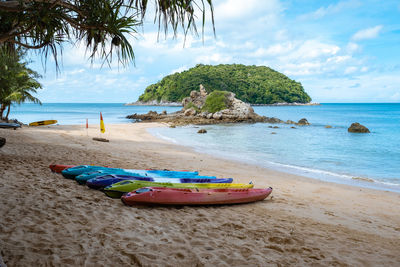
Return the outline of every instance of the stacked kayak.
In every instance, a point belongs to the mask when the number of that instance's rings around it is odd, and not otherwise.
[[[77,176],[89,173],[98,174],[94,177],[109,174],[132,174],[138,176],[165,177],[176,177],[189,178],[193,176],[197,176],[198,172],[177,171],[161,170],[148,170],[126,169],[111,168],[100,166],[81,165],[62,170],[62,175],[66,178],[73,179]]]
[[[255,189],[253,184],[243,184],[233,183],[233,178],[218,178],[215,176],[200,176],[198,172],[188,171],[152,170],[123,169],[98,166],[82,165],[78,166],[68,165],[50,165],[50,169],[54,172],[61,173],[65,178],[74,179],[81,184],[86,184],[91,188],[104,191],[107,196],[114,198],[121,198],[122,202],[127,205],[146,204],[181,205],[195,205],[228,204],[247,203],[262,200],[269,196],[272,192],[272,188],[262,189]]]
[[[178,205],[201,205],[224,204],[232,204],[245,203],[263,200],[271,194],[273,188],[261,189],[228,189],[230,188],[222,189],[190,189],[174,188],[152,187],[146,187],[127,193],[121,197],[122,202],[127,205],[146,204]]]
[[[81,184],[86,184],[86,182],[92,179],[97,178],[103,177],[109,175],[117,175],[126,177],[131,176],[133,180],[138,180],[134,177],[147,177],[152,178],[147,181],[155,181],[151,179],[157,179],[161,178],[162,179],[181,178],[212,179],[216,179],[216,176],[200,176],[196,174],[183,172],[182,173],[178,172],[164,171],[157,173],[151,170],[146,171],[140,170],[132,170],[132,172],[128,172],[124,170],[117,170],[105,171],[99,170],[101,171],[96,171],[92,172],[84,173],[75,177],[76,181]],[[165,183],[170,181],[164,180]]]
[[[219,189],[226,188],[253,188],[253,184],[224,183],[184,183],[180,184],[176,183],[151,182],[148,181],[130,180],[125,180],[118,182],[111,185],[107,186],[103,189],[105,194],[110,197],[115,198],[120,198],[123,194],[131,192],[144,187],[158,187],[179,188],[189,188],[193,189],[200,188]]]
[[[54,165],[50,165],[49,168],[50,168],[52,172],[59,173],[60,173],[65,169],[71,168],[77,166],[75,165],[66,165],[52,164]]]
[[[220,178],[222,179],[214,178],[212,179],[208,178],[200,178],[204,176],[199,176],[192,178],[172,178],[164,177],[160,178],[146,177],[137,176],[119,175],[115,175],[111,174],[107,175],[98,177],[90,179],[86,183],[90,188],[97,189],[102,189],[105,187],[121,181],[127,180],[136,181],[134,180],[141,181],[159,182],[170,183],[175,183],[179,184],[184,183],[232,183],[233,179],[231,178]]]

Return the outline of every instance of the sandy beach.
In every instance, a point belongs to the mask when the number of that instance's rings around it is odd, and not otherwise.
[[[7,138],[7,144],[0,149],[0,254],[7,266],[400,266],[400,194],[325,182],[222,159],[198,153],[189,148],[169,143],[151,136],[145,128],[163,126],[159,124],[124,124],[120,125],[106,125],[106,137],[111,141],[107,143],[93,141],[91,137],[99,137],[98,126],[91,126],[87,134],[84,126],[24,127],[18,130],[0,129],[0,136]],[[232,206],[172,207],[128,207],[123,205],[120,200],[108,198],[102,192],[89,189],[50,171],[49,164],[88,164],[137,169],[152,168],[178,170],[184,169],[197,170],[203,175],[215,175],[219,177],[233,177],[235,182],[254,182],[256,187],[274,187],[273,196],[261,202]]]

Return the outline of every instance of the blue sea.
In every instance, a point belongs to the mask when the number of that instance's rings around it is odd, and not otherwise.
[[[199,126],[207,130],[207,134],[197,134],[198,126],[189,126],[173,128],[157,128],[148,130],[154,135],[175,143],[192,147],[197,151],[271,168],[290,173],[299,174],[318,179],[333,182],[400,192],[400,104],[324,104],[317,106],[259,106],[254,108],[258,114],[288,120],[296,121],[305,117],[312,125],[303,127],[284,124],[234,124]],[[62,124],[84,124],[87,117],[90,123],[98,123],[100,110],[103,115],[105,123],[131,123],[124,116],[135,113],[146,113],[150,110],[173,112],[181,107],[126,106],[122,104],[80,104],[47,104],[39,105],[29,104],[13,107],[11,117],[26,123],[37,120],[56,119]],[[370,134],[347,133],[347,128],[354,122],[359,122],[370,129]],[[277,126],[280,128],[269,128],[269,126]],[[333,128],[325,128],[326,124]]]

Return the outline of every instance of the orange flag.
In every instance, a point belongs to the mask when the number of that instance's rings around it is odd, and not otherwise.
[[[104,133],[105,131],[104,121],[103,120],[102,114],[100,111],[100,129],[101,133]]]

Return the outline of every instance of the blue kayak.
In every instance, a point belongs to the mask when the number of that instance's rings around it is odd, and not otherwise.
[[[133,174],[139,176],[146,176],[169,177],[173,176],[186,177],[190,178],[191,177],[198,175],[198,172],[179,171],[159,170],[143,170],[129,169],[111,168],[100,166],[80,165],[82,166],[78,166],[66,169],[61,172],[65,178],[74,179],[75,177],[84,173],[99,171],[102,171],[106,173],[118,173],[123,172],[122,174],[128,173]]]
[[[122,170],[117,171],[99,170],[100,171],[96,171],[85,173],[84,173],[75,177],[75,179],[78,183],[83,184],[84,184],[89,180],[94,178],[111,174],[112,175],[121,175],[138,176],[142,177],[163,178],[201,178],[214,179],[217,177],[215,176],[202,176],[190,174],[188,174],[181,172],[173,172],[169,171],[168,173],[165,172],[160,175],[160,173],[154,173],[156,172],[148,173],[137,173],[129,172]]]
[[[162,178],[142,177],[138,176],[120,175],[107,175],[99,177],[88,180],[86,184],[91,188],[97,189],[101,189],[105,187],[124,180],[135,180],[144,181],[159,182],[166,183],[164,182],[177,183],[232,183],[233,179],[231,178],[216,178],[212,179],[206,178]]]

